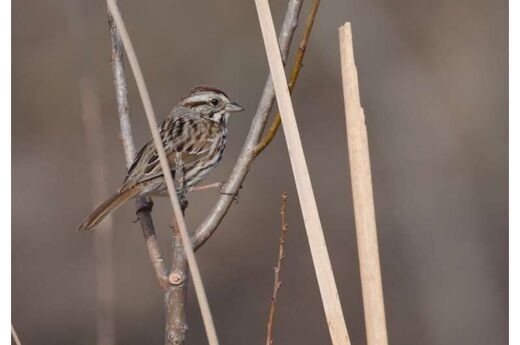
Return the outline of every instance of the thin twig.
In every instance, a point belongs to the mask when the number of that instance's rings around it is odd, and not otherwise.
[[[380,265],[376,223],[367,132],[364,112],[360,102],[357,72],[355,65],[350,22],[339,28],[342,76],[344,95],[350,169],[358,249],[366,332],[368,345],[388,345],[385,315],[382,281]]]
[[[176,223],[180,231],[196,294],[199,304],[208,339],[210,345],[218,345],[218,340],[214,324],[206,294],[204,288],[192,245],[182,212],[171,172],[160,134],[158,129],[158,125],[145,82],[133,47],[120,12],[114,0],[107,0],[109,8],[118,29],[126,51],[136,82],[143,104],[156,149],[160,162],[165,183],[166,184]]]
[[[281,226],[279,242],[279,252],[278,257],[277,264],[274,270],[274,281],[269,314],[267,325],[267,336],[266,345],[273,345],[273,340],[272,336],[277,300],[278,292],[280,288],[282,283],[280,278],[283,261],[285,257],[285,239],[288,228],[286,216],[287,193],[285,192],[281,194],[281,205],[280,209],[281,221]]]
[[[310,36],[321,0],[313,0],[305,25],[304,33],[296,54],[294,64],[291,71],[291,75],[288,84],[289,90],[292,94],[300,72],[303,66],[303,61]],[[268,146],[275,136],[280,126],[281,122],[280,112],[277,112],[266,134],[254,149],[255,155],[258,155]]]
[[[21,343],[15,329],[13,325],[11,323],[11,334],[14,341],[16,345],[21,345]]]
[[[194,248],[197,249],[208,240],[211,235],[213,234],[231,206],[247,175],[256,156],[254,150],[258,144],[268,118],[268,115],[274,102],[275,94],[270,74],[267,78],[260,100],[247,137],[236,163],[226,183],[223,187],[223,193],[209,214],[196,230],[192,239]],[[289,0],[281,30],[280,31],[278,40],[280,52],[284,62],[287,57],[291,41],[297,26],[300,12],[303,0]]]
[[[126,75],[124,68],[123,48],[121,40],[113,19],[109,13],[108,19],[111,36],[112,52],[112,56],[111,60],[120,123],[121,135],[127,168],[130,167],[134,159],[136,152],[132,131],[129,109]],[[151,213],[153,204],[150,199],[143,197],[138,197],[136,201],[137,214],[145,241],[148,255],[160,286],[165,291],[168,286],[168,281],[167,272],[156,234]]]
[[[345,345],[350,343],[331,264],[312,186],[298,129],[280,53],[276,38],[275,30],[270,8],[267,0],[255,0],[261,29],[269,65],[275,89],[278,107],[280,111],[287,147],[302,211],[309,244],[328,327],[333,345]]]

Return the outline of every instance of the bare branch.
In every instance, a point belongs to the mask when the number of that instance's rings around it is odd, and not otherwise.
[[[166,314],[166,321],[165,344],[180,345],[184,344],[186,331],[188,329],[186,321],[186,304],[188,280],[188,264],[179,229],[175,222],[172,227],[172,239],[171,264],[170,273],[168,277],[169,286],[165,294],[164,299]],[[184,163],[179,152],[175,158],[175,178],[177,190],[183,212],[184,212],[187,206],[187,201],[185,197],[185,190]]]
[[[303,66],[303,60],[315,19],[321,0],[313,0],[306,22],[303,36],[297,51],[294,64],[292,69],[290,78],[288,83],[289,91],[293,91],[300,72]],[[263,137],[259,144],[254,148],[255,155],[259,155],[270,143],[275,136],[280,126],[281,122],[280,112],[278,112],[275,116],[271,125],[268,130],[267,134]]]
[[[127,169],[132,163],[136,153],[130,120],[126,76],[124,68],[123,49],[122,43],[113,19],[109,13],[108,18],[111,36],[112,46],[112,67],[120,122],[121,134],[126,161]],[[167,280],[167,272],[156,235],[151,213],[153,204],[150,199],[141,197],[136,199],[137,214],[145,241],[149,258],[156,274],[159,283],[162,289],[166,290],[168,285]]]
[[[108,19],[111,36],[112,48],[112,68],[114,79],[119,118],[120,122],[121,138],[125,155],[127,168],[130,167],[135,157],[136,153],[135,145],[133,137],[128,100],[128,91],[126,79],[126,74],[124,68],[123,45],[112,16],[109,12]]]
[[[152,219],[150,214],[152,206],[150,199],[139,198],[136,203],[139,212],[137,212],[146,241],[149,256],[161,286],[166,290],[165,296],[166,312],[167,343],[183,344],[186,327],[185,320],[185,307],[187,280],[187,265],[180,241],[179,233],[174,232],[172,242],[173,246],[172,269],[168,277],[156,237]],[[231,190],[236,194],[240,187],[255,156],[253,150],[259,142],[274,100],[274,89],[270,77],[268,77],[247,139],[241,154],[225,187],[226,193]],[[109,16],[113,44],[112,61],[121,126],[121,135],[128,167],[132,162],[136,151],[134,146],[130,122],[127,95],[126,77],[123,66],[123,56],[121,40],[111,16]],[[226,213],[234,199],[234,196],[223,195],[211,213],[195,233],[193,241],[195,249],[199,247],[211,236]],[[302,0],[290,0],[279,37],[281,53],[286,58],[298,21]]]
[[[229,209],[245,178],[255,158],[255,148],[258,144],[266,124],[268,115],[273,104],[275,95],[271,76],[268,76],[259,103],[256,113],[252,121],[251,127],[241,152],[227,182],[224,186],[223,193],[209,214],[196,230],[192,240],[194,248],[197,249],[213,234]],[[286,12],[284,20],[278,39],[281,54],[284,61],[287,57],[289,49],[297,24],[303,0],[290,0]]]
[[[172,264],[169,276],[169,287],[165,294],[164,299],[166,314],[166,323],[165,344],[179,345],[184,344],[185,336],[187,329],[185,308],[188,282],[188,266],[184,249],[180,233],[176,224],[174,224],[172,238]]]
[[[273,340],[272,335],[276,309],[278,292],[280,288],[282,283],[280,278],[283,261],[285,257],[285,251],[284,247],[286,234],[288,230],[286,215],[287,193],[285,192],[281,194],[281,205],[280,209],[281,221],[281,226],[279,242],[279,252],[278,257],[277,264],[274,270],[274,282],[269,315],[267,325],[267,336],[266,345],[273,345]]]
[[[123,20],[116,3],[115,0],[107,0],[108,6],[112,15],[127,53],[131,68],[133,72],[142,101],[155,146],[159,159],[165,184],[166,184],[172,208],[175,217],[175,221],[180,231],[196,294],[199,304],[208,339],[210,345],[218,345],[218,340],[214,324],[206,294],[203,285],[202,280],[183,215],[177,195],[175,186],[159,131],[158,125],[145,82],[134,50]]]

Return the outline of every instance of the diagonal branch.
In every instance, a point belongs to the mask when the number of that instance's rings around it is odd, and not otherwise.
[[[109,13],[109,23],[112,45],[112,56],[111,60],[120,122],[121,133],[127,168],[131,165],[134,159],[136,152],[131,126],[128,101],[128,95],[125,69],[124,71],[123,48],[122,43],[118,32],[112,17]],[[162,289],[166,290],[168,285],[167,280],[167,272],[156,234],[151,214],[153,204],[149,198],[140,197],[136,199],[137,214],[145,241],[149,257],[157,277],[159,283]]]
[[[166,291],[165,298],[167,313],[167,342],[184,343],[185,322],[178,322],[184,320],[184,306],[186,295],[187,274],[183,276],[183,272],[187,273],[187,269],[178,229],[174,229],[172,260],[172,269],[168,275],[158,243],[151,215],[152,202],[147,198],[138,198],[136,204],[138,209],[137,213],[146,242],[148,253],[161,287]],[[268,115],[274,101],[274,88],[270,77],[268,77],[260,100],[259,105],[241,154],[225,187],[225,192],[233,191],[233,195],[237,193],[255,157],[254,149],[260,140],[267,121]],[[112,62],[121,128],[121,134],[127,162],[127,167],[132,162],[136,152],[131,129],[128,104],[126,78],[123,66],[123,45],[112,18],[109,14],[112,42]],[[223,195],[207,218],[196,231],[192,240],[195,249],[199,248],[214,232],[234,200],[234,196]],[[284,20],[279,36],[279,43],[282,56],[285,60],[297,25],[303,0],[289,0]],[[169,329],[169,325],[176,326]]]
[[[293,91],[300,72],[303,66],[303,61],[306,50],[315,19],[321,0],[313,0],[306,22],[303,37],[298,48],[288,84],[289,90],[292,94]],[[267,133],[255,148],[255,155],[258,155],[268,146],[275,136],[281,124],[281,117],[279,111],[275,116],[275,117]]]
[[[194,248],[197,249],[206,242],[215,231],[228,211],[246,176],[256,156],[255,149],[259,142],[275,97],[274,89],[270,74],[265,84],[256,113],[252,121],[249,133],[240,154],[228,180],[223,189],[223,193],[210,213],[196,230],[192,240]],[[278,37],[278,41],[282,57],[284,61],[286,60],[292,39],[297,26],[300,12],[303,0],[290,0],[286,12],[283,24]]]
[[[168,192],[173,212],[175,216],[175,222],[180,231],[185,252],[202,316],[206,332],[210,345],[218,345],[218,340],[214,324],[209,305],[196,259],[185,221],[177,195],[175,186],[172,175],[159,131],[158,125],[148,92],[134,49],[127,31],[122,17],[115,0],[107,0],[108,6],[121,37],[141,98],[152,135],[156,151],[158,155],[162,171],[164,181],[166,185]]]
[[[317,280],[332,343],[336,345],[346,345],[350,344],[331,264],[313,190],[291,99],[284,70],[283,63],[278,46],[272,15],[268,0],[255,0],[257,11],[265,48],[276,94],[277,102],[280,112],[289,156],[302,212],[306,231]]]

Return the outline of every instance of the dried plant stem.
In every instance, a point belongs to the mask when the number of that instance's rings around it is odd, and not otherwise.
[[[313,191],[290,96],[278,45],[276,39],[274,25],[269,5],[267,0],[255,0],[268,60],[275,89],[278,106],[280,112],[293,173],[301,206],[315,270],[332,343],[336,345],[350,343],[330,261]]]
[[[171,272],[168,276],[156,236],[151,214],[152,204],[148,198],[138,198],[136,202],[137,213],[146,242],[149,257],[161,286],[165,291],[165,300],[167,324],[167,343],[173,343],[168,339],[183,339],[186,327],[184,310],[186,296],[187,276],[187,265],[183,264],[181,258],[181,249],[177,250],[180,239],[173,237],[173,259]],[[234,196],[226,195],[231,192],[236,194],[241,186],[256,156],[253,151],[260,139],[267,120],[268,114],[274,101],[274,89],[270,76],[268,76],[256,113],[252,121],[251,128],[240,155],[225,186],[227,192],[221,196],[212,211],[196,230],[192,239],[194,250],[198,249],[215,231],[234,200]],[[109,14],[112,42],[112,63],[121,129],[121,135],[127,163],[127,167],[131,164],[136,152],[130,123],[126,79],[123,63],[123,48],[119,34],[110,14]],[[279,42],[282,58],[286,59],[297,24],[303,0],[289,0],[284,20],[279,35]],[[179,277],[172,273],[185,271],[183,285],[177,283]],[[170,329],[168,325],[176,325]]]
[[[381,273],[380,266],[374,203],[367,133],[364,112],[360,102],[357,73],[354,58],[350,22],[339,28],[342,77],[343,83],[349,157],[358,250],[362,288],[363,302],[368,345],[388,345],[387,336]]]
[[[272,336],[277,302],[278,292],[280,288],[282,283],[280,278],[283,261],[285,257],[285,239],[288,229],[286,215],[287,193],[285,192],[281,194],[281,205],[280,209],[281,221],[281,226],[279,242],[279,252],[278,257],[277,264],[274,270],[274,281],[269,314],[267,325],[267,336],[266,345],[273,345],[273,340]]]
[[[11,323],[11,334],[14,341],[16,345],[21,345],[21,343],[15,329],[13,325]]]
[[[313,0],[309,13],[306,20],[304,32],[302,39],[298,48],[288,84],[289,90],[292,93],[301,70],[303,66],[303,61],[310,36],[321,0]],[[267,132],[258,145],[254,148],[255,155],[258,155],[268,146],[275,136],[280,126],[281,122],[280,112],[277,112],[272,123]]]
[[[166,269],[155,231],[155,229],[151,215],[152,203],[148,198],[140,198],[136,199],[137,214],[145,240],[149,257],[160,285],[164,292],[165,318],[166,322],[165,333],[165,344],[173,344],[178,345],[183,344],[187,327],[186,322],[185,310],[188,268],[178,231],[172,238],[172,273],[180,271],[184,274],[175,276],[168,275]],[[128,168],[131,164],[136,151],[133,139],[129,114],[126,78],[123,62],[123,46],[111,15],[108,15],[112,41],[112,63],[121,129],[121,136]],[[183,277],[182,281],[174,277]]]
[[[231,206],[249,171],[256,157],[255,149],[260,140],[268,118],[268,115],[274,102],[275,94],[270,74],[267,78],[261,97],[247,137],[236,163],[223,189],[225,193],[221,195],[216,204],[206,218],[195,231],[192,241],[195,249],[199,248],[213,234]],[[278,37],[279,51],[284,61],[287,57],[291,41],[292,41],[298,22],[299,16],[303,1],[301,0],[289,0],[283,23]]]
[[[129,108],[126,75],[124,68],[123,48],[121,40],[113,19],[109,13],[109,24],[111,36],[112,50],[112,55],[111,60],[120,124],[121,134],[127,169],[131,165],[134,159],[136,152],[132,131]],[[151,214],[153,204],[149,198],[140,197],[136,199],[137,216],[140,223],[146,246],[148,255],[154,269],[159,284],[164,291],[168,286],[167,272],[156,234]]]
[[[158,154],[165,182],[175,218],[175,222],[179,228],[182,240],[193,282],[196,294],[199,304],[208,339],[210,345],[218,345],[218,340],[214,324],[206,294],[203,285],[202,280],[190,238],[177,195],[173,179],[158,128],[158,124],[138,61],[129,36],[118,8],[115,0],[107,0],[108,6],[119,32],[129,60],[143,104],[156,149]]]

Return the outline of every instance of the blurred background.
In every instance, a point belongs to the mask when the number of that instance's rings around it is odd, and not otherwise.
[[[508,21],[506,0],[376,0],[322,1],[293,100],[352,344],[365,343],[361,295],[346,145],[337,30],[346,20],[352,22],[362,101],[367,117],[389,337],[391,344],[507,344],[508,303],[508,199],[507,126]],[[96,281],[93,233],[76,233],[75,228],[92,208],[92,181],[83,121],[79,82],[81,75],[88,75],[98,94],[108,187],[105,197],[118,189],[125,172],[110,62],[110,46],[105,1],[14,1],[12,17],[12,132],[12,319],[23,344],[92,344],[96,342]],[[210,241],[197,253],[221,344],[262,344],[265,340],[265,329],[278,246],[280,192],[288,191],[289,229],[274,338],[277,344],[329,344],[329,339],[282,132],[255,163],[244,184],[240,197]],[[232,118],[226,156],[207,182],[225,180],[238,156],[264,84],[268,69],[253,1],[119,1],[136,48],[157,114],[162,118],[194,84],[211,84],[224,90],[248,110]],[[163,299],[146,253],[133,205],[126,205],[114,215],[112,248],[114,291],[115,337],[117,344],[155,344],[163,342]],[[150,136],[133,79],[129,73],[130,107],[137,146],[143,145]],[[219,196],[214,190],[191,195],[187,219],[191,229],[199,224]],[[204,344],[206,340],[194,292],[190,287],[188,299],[188,344]],[[163,250],[168,253],[170,212],[166,199],[156,201],[154,215]],[[270,1],[279,28],[287,1]],[[293,51],[301,36],[301,24],[293,41]],[[311,1],[305,1],[301,16],[305,17]]]

